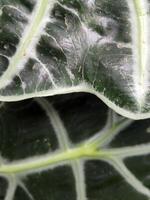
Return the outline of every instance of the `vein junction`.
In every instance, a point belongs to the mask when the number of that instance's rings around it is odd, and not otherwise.
[[[22,160],[6,164],[1,163],[0,168],[0,174],[7,174],[30,173],[30,171],[34,172],[34,170],[38,169],[47,170],[50,166],[55,164],[58,163],[58,164],[64,161],[69,161],[77,159],[91,158],[95,159],[96,158],[104,160],[110,160],[114,158],[114,157],[119,159],[133,156],[146,155],[150,153],[150,144],[144,145],[139,145],[131,147],[115,148],[111,149],[96,149],[92,147],[88,144],[87,146],[86,143],[85,143],[75,148],[72,148],[62,152],[58,151],[57,152],[45,155]]]

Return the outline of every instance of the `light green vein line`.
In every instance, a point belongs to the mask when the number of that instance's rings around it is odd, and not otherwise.
[[[142,56],[143,52],[143,48],[140,47],[143,47],[144,35],[145,35],[144,33],[145,29],[144,31],[145,27],[142,25],[144,25],[144,21],[145,19],[144,18],[146,14],[144,9],[143,9],[141,4],[141,0],[134,0],[136,14],[137,16],[138,27],[139,31],[138,30],[139,47],[138,49],[140,57],[140,62],[141,66],[140,64],[141,68],[145,67],[143,65],[143,59],[142,61],[143,54]]]
[[[67,160],[70,164],[70,161],[74,161],[79,159],[82,160],[87,158],[100,159],[108,161],[112,159],[113,158],[119,159],[123,159],[127,157],[136,156],[138,156],[150,154],[150,144],[142,144],[144,145],[139,145],[131,147],[120,148],[108,149],[103,149],[97,150],[87,145],[83,145],[79,147],[73,148],[66,151],[58,152],[51,154],[44,155],[35,157],[31,157],[30,159],[25,159],[10,163],[1,164],[0,167],[0,174],[4,175],[13,174],[33,172],[37,170],[37,169],[42,170],[49,168],[53,165],[57,163],[59,167],[59,164]]]
[[[13,174],[22,173],[26,171],[33,171],[36,169],[45,169],[49,167],[54,164],[59,163],[63,161],[70,161],[72,160],[82,158],[80,157],[93,156],[94,154],[93,149],[88,149],[84,147],[81,147],[72,149],[62,152],[58,152],[54,154],[47,155],[36,157],[30,158],[32,159],[27,159],[20,161],[6,164],[0,165],[0,174]]]
[[[71,145],[69,140],[67,136],[68,134],[66,129],[59,115],[52,105],[48,102],[49,101],[43,98],[35,98],[35,102],[36,100],[46,113],[49,119],[49,120],[53,127],[55,131],[61,150],[65,150],[69,149],[69,148]]]
[[[97,134],[91,139],[87,142],[86,142],[88,146],[90,146],[92,148],[101,148],[108,144],[114,139],[117,134],[118,134],[132,123],[132,120],[127,119],[123,119],[113,125],[112,127],[107,130],[102,130],[104,131],[100,132]]]
[[[148,197],[150,197],[150,192],[149,188],[145,187],[141,181],[137,179],[135,175],[131,172],[128,169],[122,161],[123,160],[114,159],[113,160],[109,162],[122,176],[126,181],[128,183],[138,192],[143,194],[147,196]]]
[[[30,21],[28,26],[24,33],[22,38],[20,38],[21,40],[16,53],[10,60],[10,64],[9,64],[8,68],[2,76],[0,80],[0,89],[6,86],[12,79],[20,70],[23,66],[19,66],[29,52],[30,46],[33,45],[34,41],[39,34],[39,30],[41,33],[41,25],[42,27],[44,17],[46,16],[49,10],[50,5],[49,0],[38,0],[38,3],[34,11],[33,10],[34,14],[30,17]],[[51,5],[53,1],[54,2],[53,0],[51,2]]]
[[[78,159],[79,160],[75,160],[72,165],[74,175],[75,179],[76,186],[77,200],[87,200],[86,195],[86,185],[85,181],[84,166],[84,162],[82,160]]]
[[[148,14],[145,6],[146,2],[145,0],[133,0],[134,5],[135,9],[136,18],[137,28],[137,44],[138,68],[139,77],[138,82],[139,86],[144,89],[145,87],[144,82],[145,84],[145,75],[146,65],[147,47],[145,46],[149,45],[147,43],[148,41],[147,31],[147,20]]]

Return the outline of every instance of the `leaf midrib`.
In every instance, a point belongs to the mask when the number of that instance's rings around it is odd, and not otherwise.
[[[85,145],[85,143],[81,145],[81,146],[64,151],[60,152],[60,151],[57,152],[52,154],[48,154],[36,157],[33,157],[29,159],[26,159],[6,164],[4,164],[0,165],[0,174],[6,174],[4,175],[11,174],[27,173],[31,171],[32,171],[32,173],[37,170],[41,171],[47,169],[56,164],[58,164],[58,167],[62,162],[69,161],[79,159],[85,159],[89,158],[94,159],[108,160],[108,162],[114,158],[118,158],[123,159],[127,157],[146,155],[150,153],[150,144],[145,145],[147,144],[138,145],[130,147],[126,147],[110,149],[96,149],[92,148],[90,144]]]
[[[135,76],[134,80],[135,88],[135,93],[137,100],[137,101],[139,104],[139,111],[141,112],[143,106],[145,102],[145,98],[147,91],[147,75],[146,71],[147,65],[147,61],[148,47],[147,49],[148,41],[148,33],[147,28],[148,14],[146,9],[146,5],[147,1],[145,0],[133,0],[133,2],[135,10],[135,17],[137,29],[136,34],[138,35],[136,36],[133,35],[133,38],[136,37],[135,51],[137,52],[137,56],[135,53],[134,56],[136,57],[137,61],[135,67],[135,72],[134,76]]]

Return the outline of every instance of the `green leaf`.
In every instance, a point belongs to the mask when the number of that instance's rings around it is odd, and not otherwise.
[[[118,113],[127,117],[137,119],[146,118],[150,117],[149,92],[149,0],[143,0],[109,0],[40,0],[36,1],[32,0],[0,0],[0,78],[0,100],[5,101],[13,101],[40,96],[51,96],[55,94],[64,94],[74,92],[88,92],[96,95],[110,107]]]
[[[0,109],[0,150],[1,154],[0,159],[0,198],[3,200],[57,200],[61,199],[68,200],[97,200],[101,199],[106,200],[130,200],[134,199],[139,200],[150,200],[150,186],[149,171],[150,163],[149,159],[150,149],[149,119],[141,121],[134,121],[123,117],[110,110],[106,105],[93,95],[82,93],[73,93],[75,94],[62,95],[44,98],[37,98],[11,103],[2,103]]]

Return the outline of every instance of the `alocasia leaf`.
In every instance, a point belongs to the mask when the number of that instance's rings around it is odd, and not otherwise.
[[[135,121],[122,117],[111,110],[102,102],[98,98],[93,95],[82,93],[78,93],[44,98],[38,98],[11,103],[2,103],[0,110],[0,150],[1,154],[0,159],[0,200],[7,200],[77,200],[134,200],[150,200],[150,180],[149,176],[150,160],[150,120]]]
[[[149,80],[149,24],[150,18],[149,14],[150,0],[50,0],[0,0],[0,96],[0,100],[5,101],[14,101],[39,96],[50,96],[56,94],[62,94],[74,92],[88,92],[96,95],[115,111],[127,117],[136,119],[149,117],[150,107],[149,103],[150,99]]]

